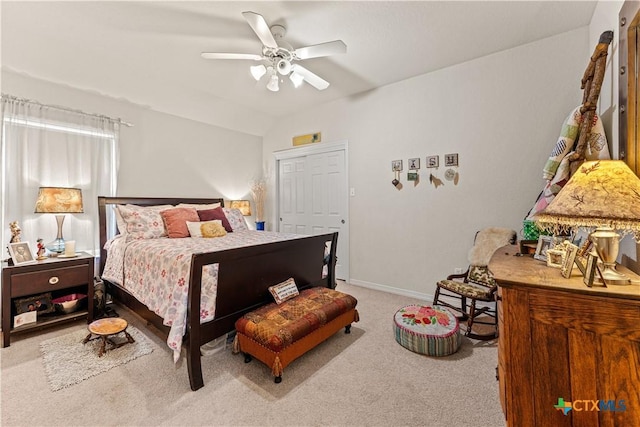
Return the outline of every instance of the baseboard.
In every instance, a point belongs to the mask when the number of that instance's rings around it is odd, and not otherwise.
[[[350,279],[349,284],[375,290],[389,293],[423,300],[430,303],[433,302],[434,295],[412,291],[404,289],[389,286],[355,279]],[[475,306],[479,308],[487,306],[491,306],[491,304],[480,301],[478,301]]]
[[[354,279],[350,279],[348,283],[352,285],[366,288],[389,293],[404,296],[432,302],[434,296],[431,294],[422,293],[418,292],[375,283]]]

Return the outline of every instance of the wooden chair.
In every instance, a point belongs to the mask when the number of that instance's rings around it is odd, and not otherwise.
[[[508,244],[516,244],[516,231],[504,228],[491,227],[481,230],[476,233],[473,246],[469,253],[469,267],[465,273],[449,275],[446,279],[438,281],[433,303],[435,305],[447,306],[459,313],[458,319],[468,322],[465,335],[471,338],[483,340],[489,340],[497,337],[497,318],[495,296],[497,289],[497,284],[488,268],[488,263],[495,250]],[[492,325],[493,333],[475,333],[473,328],[475,324]],[[459,301],[456,305],[447,301],[452,299]],[[483,314],[490,319],[477,319]],[[482,303],[479,307],[478,302]]]

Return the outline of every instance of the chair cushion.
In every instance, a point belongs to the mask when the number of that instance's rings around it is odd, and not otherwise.
[[[273,351],[278,352],[339,316],[355,308],[357,301],[353,296],[330,289],[319,287],[304,290],[297,296],[280,304],[271,303],[245,315],[238,320],[235,325],[237,332],[243,334]]]
[[[493,289],[485,286],[453,280],[442,280],[437,283],[437,286],[443,288],[460,295],[470,298],[487,301],[494,301],[493,293]]]
[[[492,275],[487,266],[472,265],[469,267],[469,271],[467,275],[467,279],[469,282],[477,284],[488,287],[493,287],[497,285]]]

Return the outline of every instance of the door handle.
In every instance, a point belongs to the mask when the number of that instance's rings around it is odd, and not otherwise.
[[[341,221],[342,224],[345,224],[345,220],[343,218]]]

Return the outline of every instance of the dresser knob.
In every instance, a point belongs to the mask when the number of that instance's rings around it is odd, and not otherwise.
[[[59,282],[59,278],[56,276],[54,276],[49,278],[49,284],[54,285],[58,283]]]

